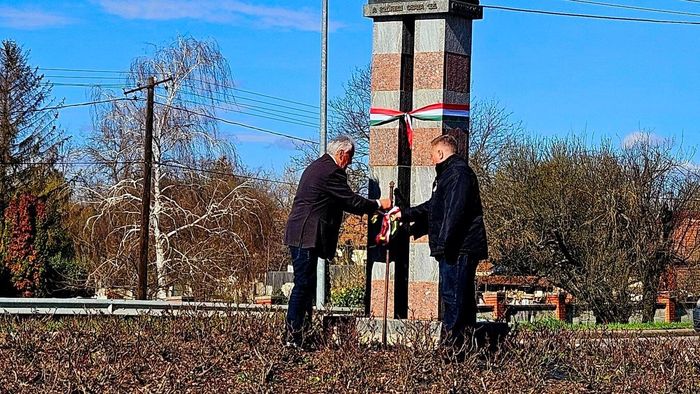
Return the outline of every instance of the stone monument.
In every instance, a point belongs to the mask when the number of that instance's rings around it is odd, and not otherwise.
[[[472,21],[483,17],[478,1],[454,0],[369,0],[364,9],[364,16],[374,19],[372,63],[372,108],[392,109],[406,113],[433,104],[453,104],[468,105],[470,97],[470,73],[472,38]],[[413,143],[409,147],[406,121],[398,121],[371,127],[369,163],[373,180],[369,183],[371,197],[388,196],[389,181],[395,181],[401,194],[413,205],[426,201],[431,194],[435,172],[430,160],[430,141],[441,134],[452,134],[459,143],[459,154],[465,157],[468,153],[469,118],[412,121]],[[424,320],[433,320],[439,318],[438,285],[439,274],[437,261],[430,257],[427,237],[391,244],[389,306],[388,318],[412,318]],[[382,248],[373,247],[368,254],[368,279],[372,295],[365,300],[373,316],[382,317],[383,313],[385,262]]]

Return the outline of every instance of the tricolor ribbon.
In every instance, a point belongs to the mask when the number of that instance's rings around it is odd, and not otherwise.
[[[460,119],[469,118],[470,114],[470,110],[469,105],[439,103],[430,105],[408,112],[402,112],[390,109],[376,108],[370,108],[370,126],[377,126],[389,123],[399,119],[403,118],[406,124],[408,144],[412,149],[413,135],[412,120],[415,119],[430,121],[441,121],[453,119]]]
[[[398,221],[393,219],[393,216],[399,212],[399,207],[395,207],[383,214],[382,225],[380,230],[375,239],[377,245],[388,245],[390,241],[390,237],[395,233],[398,227]],[[375,215],[372,219],[374,224],[378,218],[378,215]]]

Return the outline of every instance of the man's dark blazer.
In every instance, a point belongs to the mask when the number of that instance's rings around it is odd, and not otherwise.
[[[348,184],[346,171],[338,166],[330,155],[325,154],[308,166],[302,174],[287,223],[284,241],[285,245],[306,248],[316,248],[319,257],[329,259],[334,257],[338,240],[339,232],[343,217],[343,211],[359,215],[372,213],[378,209],[377,201],[367,199],[353,192]]]

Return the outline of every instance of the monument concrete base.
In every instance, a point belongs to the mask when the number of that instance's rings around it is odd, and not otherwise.
[[[387,344],[394,346],[424,346],[429,345],[435,348],[439,347],[442,323],[438,321],[428,321],[397,319],[387,319]],[[493,351],[505,340],[510,332],[510,327],[507,323],[486,321],[478,321],[472,336],[472,341],[474,348],[479,349],[487,347]],[[382,340],[382,333],[383,319],[367,318],[356,318],[356,326],[357,334],[361,342],[365,344],[380,344]]]

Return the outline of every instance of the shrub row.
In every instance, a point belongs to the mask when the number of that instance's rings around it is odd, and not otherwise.
[[[451,362],[427,342],[388,348],[361,344],[353,324],[335,329],[332,340],[319,340],[317,352],[305,352],[284,348],[280,341],[284,315],[271,314],[235,314],[217,317],[190,316],[121,318],[115,317],[33,318],[0,317],[0,391],[18,393],[55,392],[203,392],[278,393],[349,392],[354,393],[465,392],[630,392],[691,393],[700,391],[700,341],[699,337],[677,338],[624,338],[566,330],[551,329],[527,330],[514,333],[497,352],[477,351],[470,353],[463,362]]]

